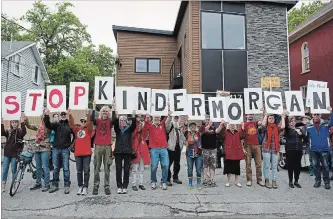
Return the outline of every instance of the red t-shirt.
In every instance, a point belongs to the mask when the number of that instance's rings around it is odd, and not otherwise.
[[[255,121],[251,122],[246,122],[244,123],[245,135],[245,144],[248,145],[259,145],[258,134],[257,122]]]
[[[112,125],[111,124],[111,120],[109,119],[101,120],[103,119],[96,118],[96,127],[95,132],[96,134],[94,143],[96,144],[94,145],[104,146],[108,146],[112,144],[111,141],[112,141],[111,137],[111,129]]]
[[[160,125],[156,126],[149,122],[145,122],[145,127],[147,131],[148,129],[149,135],[149,147],[152,148],[167,148],[168,146],[167,140],[166,137],[166,131],[165,122],[167,118],[166,116],[165,119],[162,121],[161,121]]]
[[[77,126],[74,128],[75,138],[75,146],[74,155],[77,156],[88,156],[92,154],[91,149],[91,132],[90,134],[87,127],[84,128]]]

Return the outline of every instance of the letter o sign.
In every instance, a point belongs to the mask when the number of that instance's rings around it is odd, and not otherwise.
[[[49,97],[49,105],[50,103],[51,107],[56,108],[60,107],[62,105],[63,101],[63,96],[60,90],[58,89],[54,89],[50,92]],[[58,96],[58,103],[54,103],[53,101],[53,97],[55,96]]]

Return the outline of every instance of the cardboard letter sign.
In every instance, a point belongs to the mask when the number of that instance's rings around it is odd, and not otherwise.
[[[95,79],[95,84],[94,99],[96,102],[96,104],[112,104],[113,102],[114,90],[113,81],[114,83],[114,78],[112,77],[104,77],[96,76]]]
[[[170,107],[170,111],[172,111],[172,116],[178,116],[185,115],[187,110],[186,111],[187,103],[187,94],[186,89],[180,89],[176,90],[169,90],[169,97]]]
[[[306,103],[306,107],[311,107],[312,105],[312,98],[309,97],[312,95],[312,91],[311,91],[312,89],[321,88],[327,88],[327,84],[328,84],[327,82],[311,80],[308,80],[307,89]]]
[[[75,110],[84,110],[88,108],[89,88],[89,82],[70,82],[70,93],[69,104],[69,108]]]
[[[313,88],[309,94],[310,99],[312,100],[311,103],[312,104],[310,108],[312,114],[313,113],[326,114],[330,113],[327,109],[330,105],[330,99],[329,92],[329,88]]]
[[[45,90],[27,90],[26,100],[25,107],[25,115],[28,116],[39,116],[43,114],[44,106],[44,98]]]
[[[151,115],[154,116],[167,116],[168,114],[169,109],[168,108],[168,100],[169,90],[156,89],[152,89],[152,102]]]
[[[261,108],[262,109],[263,107],[262,92],[262,88],[244,88],[244,92],[245,110],[245,114],[262,114]]]
[[[21,93],[19,92],[2,92],[2,118],[5,120],[20,120],[21,114]]]
[[[265,103],[265,108],[267,113],[270,114],[277,114],[282,115],[283,111],[282,99],[281,92],[278,92],[264,91]]]
[[[64,85],[57,85],[55,86],[47,86],[47,107],[50,111],[51,112],[59,112],[66,111],[66,86]]]
[[[227,112],[227,116],[230,123],[231,124],[241,124],[243,121],[243,100],[239,98],[229,98],[228,103]]]
[[[219,122],[222,120],[228,121],[227,120],[227,99],[228,101],[229,97],[208,97],[209,106],[210,118],[212,121],[213,122]]]
[[[286,104],[287,110],[290,116],[303,116],[305,112],[304,111],[304,106],[303,102],[302,93],[301,91],[285,91]]]
[[[205,118],[205,99],[204,94],[187,94],[188,112],[188,119],[191,120],[204,120]]]
[[[136,104],[134,103],[137,98],[137,96],[136,91],[134,95],[134,88],[132,87],[116,87],[116,108],[118,112],[118,114],[133,114],[133,111],[136,110]]]

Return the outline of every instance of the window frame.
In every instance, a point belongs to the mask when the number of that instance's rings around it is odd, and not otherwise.
[[[246,18],[245,14],[233,13],[227,12],[229,13],[223,13],[222,16],[222,46],[223,50],[234,50],[238,51],[247,50],[247,31]],[[224,15],[228,15],[241,16],[244,18],[244,48],[240,49],[232,48],[233,49],[227,48],[229,49],[225,48],[224,37],[225,39],[224,34],[224,29],[223,31],[224,25]]]
[[[304,42],[301,47],[301,58],[302,66],[302,70],[301,74],[304,74],[310,72],[310,58],[309,47],[308,42]]]
[[[22,55],[18,53],[17,54],[13,54],[15,55],[9,57],[10,67],[10,73],[11,73],[16,76],[21,77],[22,67],[21,69],[22,61]],[[17,63],[15,60],[16,57],[19,57],[19,61]],[[16,71],[16,67],[18,67],[18,74]]]
[[[135,73],[144,74],[161,74],[161,58],[143,58],[139,57],[134,59],[134,71]],[[149,71],[149,61],[152,60],[158,60],[159,62],[159,72],[153,72]],[[147,71],[143,72],[144,71],[137,71],[137,65],[136,61],[139,60],[146,60],[147,62],[147,67],[146,65]]]
[[[40,67],[37,65],[35,65],[33,70],[33,74],[32,77],[33,75],[32,81],[34,84],[39,85],[38,81],[39,83]],[[37,78],[35,82],[36,74],[36,68],[37,70]]]

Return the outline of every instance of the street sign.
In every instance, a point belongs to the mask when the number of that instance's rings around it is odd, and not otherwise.
[[[264,88],[279,88],[281,87],[280,82],[280,77],[261,77],[261,87]]]

